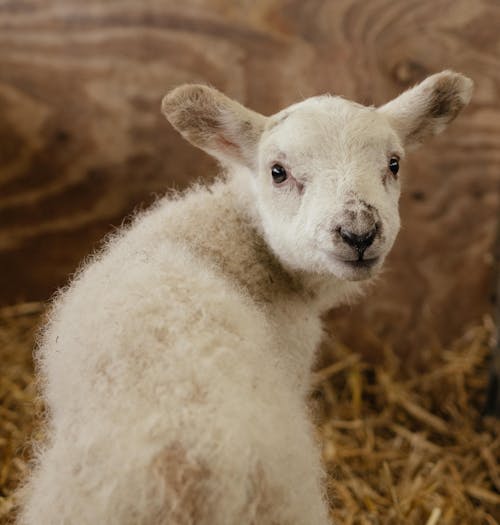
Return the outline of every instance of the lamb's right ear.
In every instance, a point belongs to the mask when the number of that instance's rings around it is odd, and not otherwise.
[[[469,102],[472,94],[473,84],[472,80],[461,74],[448,70],[430,76],[420,83],[378,109],[378,111],[386,115],[389,121],[398,134],[404,146],[412,148],[418,145],[428,137],[440,133],[459,113]]]
[[[266,122],[266,117],[248,109],[214,89],[203,85],[186,84],[175,88],[164,97],[162,104],[162,111],[171,124],[189,141],[225,163],[236,163],[251,168],[255,168],[257,157],[257,146]]]

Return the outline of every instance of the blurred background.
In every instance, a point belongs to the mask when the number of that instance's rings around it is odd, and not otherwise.
[[[471,77],[476,85],[472,102],[444,134],[407,157],[402,168],[403,191],[401,210],[403,226],[384,273],[361,303],[329,313],[322,359],[313,378],[316,426],[328,475],[327,488],[332,514],[339,523],[355,525],[492,525],[500,522],[500,421],[482,417],[494,327],[491,321],[500,254],[496,237],[500,216],[500,0],[139,0],[0,0],[0,524],[8,523],[15,510],[15,488],[29,470],[29,436],[43,442],[42,403],[37,399],[31,354],[35,332],[46,302],[58,287],[65,285],[84,257],[99,246],[100,239],[136,210],[145,208],[169,188],[183,189],[196,179],[211,181],[218,171],[215,161],[180,138],[160,113],[161,99],[168,90],[183,82],[207,82],[259,112],[270,114],[305,97],[330,92],[367,104],[379,105],[431,74],[450,67]]]
[[[184,188],[196,179],[212,180],[218,169],[213,160],[181,139],[160,114],[160,100],[169,89],[183,82],[207,82],[255,110],[268,114],[303,98],[328,91],[367,104],[379,105],[430,74],[449,67],[472,77],[476,86],[472,103],[444,134],[407,157],[403,167],[402,230],[383,276],[362,304],[331,313],[329,324],[350,347],[368,356],[383,338],[416,365],[492,309],[493,249],[499,214],[500,164],[500,2],[489,0],[238,0],[185,0],[181,2],[153,0],[0,0],[0,305],[47,300],[58,287],[64,285],[83,257],[98,246],[99,240],[135,209],[145,207],[168,188]],[[369,333],[359,327],[370,326]]]

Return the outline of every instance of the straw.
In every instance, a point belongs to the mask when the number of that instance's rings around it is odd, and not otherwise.
[[[497,420],[480,416],[488,377],[489,355],[493,330],[492,320],[487,317],[481,325],[470,328],[447,350],[433,353],[426,369],[419,373],[407,369],[387,342],[380,342],[379,362],[374,365],[363,360],[362,356],[339,341],[332,340],[326,345],[323,368],[314,372],[312,402],[327,475],[326,486],[333,520],[338,524],[423,525],[500,525],[500,424]],[[36,429],[42,406],[37,400],[31,356],[35,329],[41,318],[42,304],[27,303],[0,309],[0,525],[13,517],[16,487],[28,471],[30,448],[28,439]],[[379,339],[367,334],[373,342]]]

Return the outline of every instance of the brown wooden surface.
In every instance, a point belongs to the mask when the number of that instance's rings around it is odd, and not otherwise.
[[[385,274],[364,304],[332,315],[340,334],[358,348],[369,347],[359,319],[397,343],[402,352],[430,339],[432,333],[446,341],[489,309],[488,287],[491,276],[491,255],[499,205],[500,157],[500,3],[493,0],[307,0],[194,0],[174,1],[59,0],[0,0],[0,303],[44,299],[60,286],[97,241],[135,207],[148,204],[168,187],[183,187],[197,177],[212,177],[217,167],[207,156],[184,142],[159,114],[160,100],[168,89],[182,82],[201,81],[210,83],[258,111],[269,114],[301,98],[324,92],[338,93],[366,104],[383,102],[426,75],[448,67],[464,72],[475,80],[476,89],[472,104],[446,134],[407,158],[404,169],[403,228]]]

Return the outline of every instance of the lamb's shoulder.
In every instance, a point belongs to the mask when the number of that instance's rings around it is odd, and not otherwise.
[[[223,264],[210,254],[197,251],[196,227],[184,229],[182,217],[188,217],[190,206],[194,210],[205,204],[210,191],[203,195],[194,194],[193,201],[200,197],[198,204],[189,201],[190,195],[183,201],[165,201],[136,220],[135,224],[114,236],[103,251],[85,264],[69,286],[54,302],[37,354],[43,370],[55,387],[64,383],[81,382],[93,376],[94,386],[96,377],[107,378],[114,374],[123,376],[141,373],[151,365],[170,371],[169,363],[175,362],[176,378],[183,374],[187,377],[200,359],[206,364],[217,360],[215,348],[221,354],[227,349],[241,352],[252,340],[254,345],[265,348],[269,325],[263,313],[241,286],[225,274]],[[53,398],[65,399],[59,387]],[[205,207],[205,215],[211,215]]]
[[[167,242],[152,259],[130,258],[111,274],[105,271],[105,261],[101,267],[101,280],[97,279],[97,270],[89,281],[83,277],[69,292],[48,327],[38,354],[46,379],[46,392],[51,405],[90,408],[93,400],[108,399],[108,408],[116,400],[128,399],[133,387],[133,397],[146,399],[158,406],[161,398],[177,397],[179,402],[189,402],[205,391],[216,393],[209,382],[222,382],[224,377],[232,377],[236,385],[250,384],[266,360],[271,359],[273,342],[267,320],[260,310],[237,289],[185,249],[169,247]]]
[[[81,320],[96,318],[100,322],[105,323],[110,320],[108,316],[119,317],[128,313],[137,315],[142,308],[158,309],[163,312],[170,307],[179,312],[178,306],[189,300],[195,304],[210,300],[206,293],[209,289],[229,288],[235,296],[237,288],[224,273],[224,256],[220,255],[226,245],[229,252],[236,243],[230,234],[225,234],[235,219],[231,216],[225,224],[217,224],[219,217],[230,215],[230,205],[223,209],[225,199],[223,185],[219,184],[212,188],[197,188],[178,198],[165,197],[150,209],[138,215],[126,226],[119,229],[105,240],[103,248],[85,260],[67,287],[60,291],[54,299],[49,318],[49,324],[59,321],[68,323],[70,314],[85,314]],[[168,302],[164,302],[157,296],[164,290],[168,290]],[[189,317],[187,308],[183,308],[184,313]],[[209,241],[211,231],[214,243]],[[223,237],[231,239],[225,243]]]

